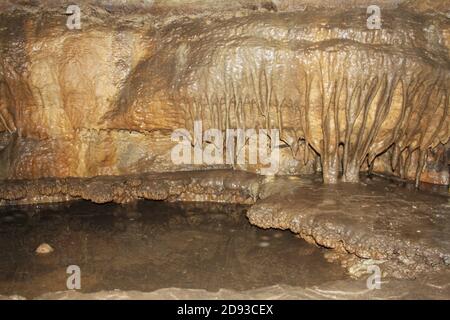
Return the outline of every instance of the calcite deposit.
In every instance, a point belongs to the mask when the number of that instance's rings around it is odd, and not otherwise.
[[[225,170],[207,170],[161,173],[151,173],[127,176],[83,178],[46,178],[31,180],[11,180],[0,183],[0,205],[19,205],[67,201],[83,199],[102,204],[112,202],[122,204],[132,215],[137,201],[142,199],[172,201],[204,201],[251,205],[246,214],[250,223],[262,228],[273,228],[291,231],[312,244],[331,249],[326,258],[340,261],[350,274],[356,277],[367,272],[366,263],[379,264],[386,276],[401,278],[413,278],[425,272],[447,270],[450,263],[450,222],[448,197],[446,189],[443,194],[407,189],[393,182],[386,181],[379,178],[367,179],[359,184],[341,184],[334,186],[324,185],[316,175],[297,177],[266,177],[241,171]]]
[[[251,223],[263,228],[274,228],[292,231],[307,241],[334,250],[333,254],[329,256],[331,260],[340,260],[344,266],[348,268],[351,274],[357,274],[358,268],[366,270],[355,257],[380,265],[385,273],[395,277],[413,277],[427,270],[447,269],[450,264],[450,245],[449,232],[450,222],[448,197],[425,192],[421,193],[400,188],[396,184],[378,179],[368,180],[360,184],[342,184],[335,186],[322,186],[307,179],[287,180],[282,179],[262,185],[259,192],[259,201],[249,209],[247,215]]]
[[[365,177],[380,174],[413,181],[418,188],[421,182],[449,185],[450,128],[450,1],[444,0],[380,0],[381,25],[374,29],[368,25],[370,0],[321,1],[315,0],[132,0],[78,0],[80,27],[67,27],[75,12],[66,10],[72,1],[30,1],[8,0],[0,2],[0,206],[85,199],[98,203],[114,202],[131,206],[139,199],[174,201],[214,201],[254,205],[248,211],[249,221],[259,227],[289,229],[308,241],[334,250],[349,270],[356,270],[361,260],[380,262],[393,277],[413,277],[422,272],[447,270],[450,262],[449,239],[448,194],[443,196],[407,193],[382,183],[372,186]],[[230,129],[266,130],[267,142],[257,144],[258,153],[266,146],[280,153],[278,174],[288,177],[262,177],[263,163],[179,163],[173,160],[173,148],[179,144],[172,136],[178,128],[186,131],[188,153],[194,153],[197,145],[225,154],[231,151],[213,139],[195,136],[195,123],[201,123],[203,130],[216,129],[225,136]],[[251,158],[251,142],[248,138],[241,149],[233,151],[235,157]],[[322,178],[320,182],[297,176],[314,173]]]
[[[448,184],[447,144],[449,137],[449,61],[450,27],[447,1],[379,1],[382,17],[381,30],[368,29],[367,1],[319,1],[297,0],[257,1],[127,1],[80,1],[81,29],[70,30],[66,26],[68,1],[32,1],[28,2],[2,1],[0,16],[0,177],[4,179],[32,179],[42,177],[85,177],[133,174],[151,171],[168,171],[211,168],[211,165],[174,165],[169,153],[176,142],[171,140],[171,134],[177,127],[192,130],[194,121],[202,121],[204,128],[279,129],[280,137],[274,144],[281,148],[281,174],[322,172],[325,183],[357,182],[361,171],[373,171],[440,184]],[[258,172],[259,167],[239,164],[233,168]]]

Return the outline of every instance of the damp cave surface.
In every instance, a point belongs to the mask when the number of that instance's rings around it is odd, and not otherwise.
[[[327,262],[323,256],[324,250],[307,243],[288,231],[266,230],[250,225],[245,215],[247,207],[240,205],[209,203],[172,203],[152,201],[141,201],[131,206],[108,204],[99,205],[86,201],[77,201],[66,204],[1,208],[0,225],[0,294],[7,295],[16,294],[30,298],[46,293],[66,290],[67,275],[66,270],[69,265],[78,265],[81,270],[81,292],[95,292],[103,290],[133,290],[147,292],[170,287],[202,289],[216,291],[220,289],[247,290],[279,284],[304,287],[347,278],[344,270],[338,264]],[[42,242],[53,246],[54,252],[46,255],[36,255],[35,250]]]

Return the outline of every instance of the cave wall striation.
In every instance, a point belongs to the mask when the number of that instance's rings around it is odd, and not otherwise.
[[[202,121],[204,128],[278,129],[280,133],[281,163],[280,174],[295,174],[321,171],[325,183],[358,182],[360,171],[371,171],[439,184],[448,184],[448,142],[450,135],[449,97],[450,93],[450,22],[445,1],[387,1],[382,10],[382,28],[378,30],[367,29],[366,2],[360,1],[361,6],[330,4],[325,9],[306,1],[241,1],[239,5],[232,1],[218,10],[206,0],[198,4],[170,1],[164,4],[158,1],[143,8],[137,3],[127,8],[86,2],[81,5],[83,17],[81,30],[68,30],[65,25],[64,6],[22,5],[12,1],[3,6],[0,16],[0,179],[32,179],[44,177],[91,177],[101,175],[123,175],[154,171],[188,170],[212,166],[175,165],[170,157],[175,142],[171,140],[171,133],[178,128],[193,130],[194,121]],[[258,166],[234,165],[236,169],[258,171]]]

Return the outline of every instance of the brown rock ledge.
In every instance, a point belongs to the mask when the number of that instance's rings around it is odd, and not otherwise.
[[[33,204],[40,203],[59,202],[78,199],[88,200],[97,203],[113,202],[122,204],[141,199],[175,201],[206,201],[251,204],[256,200],[260,183],[264,177],[240,171],[212,170],[210,171],[176,172],[170,173],[147,173],[138,175],[120,176],[102,176],[90,178],[49,178],[33,180],[7,180],[0,183],[0,205]]]
[[[383,274],[399,278],[414,278],[420,273],[447,269],[450,264],[450,221],[448,196],[408,190],[386,180],[375,178],[360,184],[339,184],[335,186],[324,186],[319,176],[266,178],[248,172],[227,170],[211,170],[167,173],[150,173],[126,176],[107,176],[91,178],[52,178],[33,180],[14,180],[0,182],[0,205],[12,205],[85,199],[98,203],[114,202],[124,204],[140,199],[175,201],[204,201],[254,204],[247,213],[250,223],[263,228],[289,229],[307,241],[333,250],[326,256],[331,259],[338,259],[353,275],[358,276],[366,272],[368,264],[380,264]]]
[[[302,180],[291,180],[265,185],[262,189],[260,195],[263,199],[250,208],[247,214],[251,223],[262,228],[288,229],[308,241],[334,250],[338,253],[343,253],[345,257],[332,257],[341,259],[343,264],[352,273],[358,274],[358,270],[367,269],[367,259],[373,259],[370,263],[380,264],[383,273],[399,278],[412,278],[422,272],[447,268],[450,264],[450,217],[449,212],[450,204],[447,196],[408,190],[382,179],[375,179],[363,184],[340,184],[332,187]],[[362,259],[358,262],[355,256]],[[347,253],[354,255],[348,257]]]

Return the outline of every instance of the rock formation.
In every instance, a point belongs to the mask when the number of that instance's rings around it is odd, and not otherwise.
[[[320,172],[325,183],[358,182],[362,172],[376,173],[443,185],[449,185],[450,127],[450,2],[446,0],[380,0],[381,27],[369,26],[368,0],[319,1],[315,0],[132,0],[79,0],[80,28],[67,23],[76,13],[67,9],[72,2],[59,0],[31,1],[8,0],[0,2],[0,205],[28,204],[86,199],[98,203],[114,202],[132,206],[138,199],[227,202],[253,205],[247,215],[251,223],[263,228],[289,229],[308,241],[354,257],[345,263],[350,270],[362,259],[381,259],[390,273],[398,277],[413,277],[420,273],[449,268],[447,197],[417,195],[370,182],[324,186],[307,177],[261,177],[263,163],[176,163],[172,158],[174,147],[173,133],[184,128],[188,152],[195,154],[197,145],[227,156],[231,151],[211,138],[195,135],[196,123],[201,122],[203,130],[215,129],[228,138],[228,129],[263,130],[266,140],[259,140],[257,154],[261,157],[261,149],[278,150],[280,155],[278,175],[293,175]],[[251,138],[245,136],[244,145],[232,156],[251,159]]]
[[[0,179],[33,179],[43,177],[88,177],[218,167],[214,166],[174,165],[169,154],[175,143],[170,134],[179,127],[192,130],[194,121],[201,120],[205,128],[280,129],[281,175],[321,171],[325,183],[357,182],[361,171],[373,171],[440,184],[448,184],[448,165],[450,65],[450,24],[448,16],[449,1],[379,1],[382,17],[381,30],[367,28],[367,1],[319,1],[301,0],[253,1],[130,1],[125,5],[120,1],[80,1],[82,29],[73,31],[66,27],[68,1],[33,1],[27,4],[10,0],[0,5]],[[258,166],[238,165],[236,169],[258,171]]]

